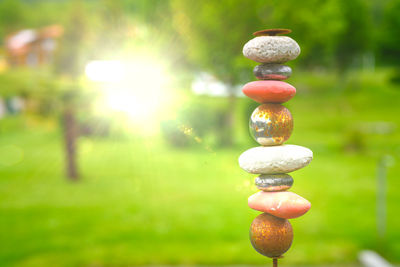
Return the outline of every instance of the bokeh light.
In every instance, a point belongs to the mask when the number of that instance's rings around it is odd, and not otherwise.
[[[132,123],[140,128],[143,132],[150,133],[158,132],[161,120],[173,116],[176,111],[176,107],[174,102],[176,97],[171,90],[170,85],[170,78],[165,65],[159,62],[149,60],[149,58],[140,58],[127,61],[107,60],[97,60],[89,62],[86,66],[85,71],[88,78],[93,81],[98,83],[97,87],[102,93],[102,100],[96,108],[101,109],[107,108],[116,111],[122,112],[129,116]]]

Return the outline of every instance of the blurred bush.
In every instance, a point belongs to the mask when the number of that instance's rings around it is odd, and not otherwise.
[[[203,96],[197,96],[190,99],[189,103],[182,105],[178,112],[176,120],[172,121],[164,121],[162,124],[162,134],[166,141],[171,145],[179,147],[189,147],[198,144],[217,147],[226,146],[226,142],[232,139],[236,143],[242,123],[238,124],[242,119],[241,109],[232,109],[230,105],[231,103],[227,98],[218,98]],[[250,113],[251,108],[255,106],[254,101],[249,101],[252,105],[247,105],[246,108]],[[232,127],[225,127],[229,123],[233,123]],[[240,100],[239,104],[243,103]]]
[[[221,122],[219,118],[220,114],[219,108],[214,105],[209,104],[206,98],[201,98],[197,99],[194,99],[182,107],[178,112],[177,120],[171,121],[164,121],[161,126],[162,134],[167,142],[171,145],[177,147],[185,147],[192,146],[199,143],[203,143],[205,138],[209,142],[215,142],[209,140],[215,140],[218,134],[219,126]]]
[[[365,133],[359,129],[357,128],[350,128],[352,129],[346,131],[344,137],[344,141],[343,148],[345,152],[350,152],[359,153],[363,152],[366,148],[367,138]]]
[[[187,147],[194,144],[193,139],[189,136],[178,122],[174,120],[168,120],[170,121],[165,121],[161,123],[161,129],[162,135],[166,142],[170,145],[174,147]]]

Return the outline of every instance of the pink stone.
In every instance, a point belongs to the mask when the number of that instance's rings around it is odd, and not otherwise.
[[[252,195],[248,199],[248,204],[250,208],[267,213],[268,213],[277,217],[288,219],[299,217],[306,213],[310,209],[311,205],[309,201],[298,195],[292,192],[265,192],[261,191],[257,193]]]
[[[269,81],[255,81],[247,83],[242,89],[243,93],[257,102],[262,103],[281,103],[286,102],[292,98],[296,93],[296,89],[291,85],[285,82],[281,81],[276,81],[273,80]]]

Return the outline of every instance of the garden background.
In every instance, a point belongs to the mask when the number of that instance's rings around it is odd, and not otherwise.
[[[299,43],[302,52],[296,60],[287,63],[294,71],[289,83],[297,88],[297,95],[287,104],[294,118],[294,131],[288,143],[302,145],[314,151],[314,159],[309,166],[293,173],[294,181],[293,191],[311,201],[313,207],[305,216],[291,221],[294,228],[294,244],[281,261],[281,265],[354,265],[361,250],[373,249],[393,263],[400,263],[399,173],[400,169],[400,0],[259,1],[219,0],[135,0],[73,1],[3,0],[0,6],[0,266],[93,266],[266,264],[267,260],[252,249],[248,236],[249,225],[258,212],[247,208],[247,197],[255,192],[254,177],[238,168],[237,158],[243,151],[257,144],[248,133],[248,119],[257,104],[239,94],[241,85],[255,79],[251,70],[256,64],[242,56],[242,47],[252,37],[251,32],[267,28],[289,28],[294,31],[289,35]]]

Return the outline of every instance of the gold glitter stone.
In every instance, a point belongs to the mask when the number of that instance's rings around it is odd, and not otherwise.
[[[250,228],[250,240],[252,245],[256,251],[265,256],[273,258],[278,258],[287,251],[290,247],[292,243],[293,237],[293,231],[290,222],[286,219],[279,218],[266,213],[263,213],[256,217],[253,221]]]
[[[292,116],[290,112],[287,108],[280,104],[274,104],[271,103],[267,104],[263,104],[256,108],[252,114],[249,123],[249,127],[251,134],[256,141],[260,144],[264,146],[280,145],[287,140],[288,140],[293,130],[293,120]]]

